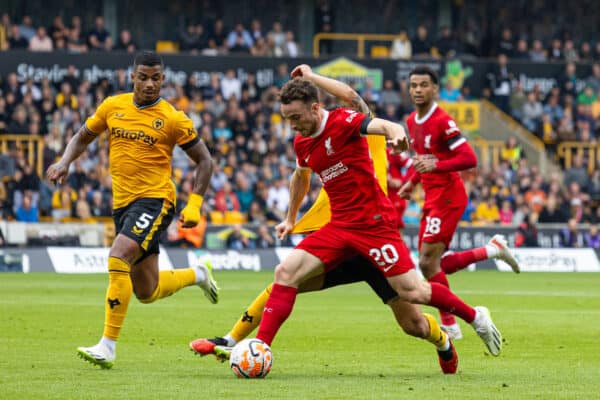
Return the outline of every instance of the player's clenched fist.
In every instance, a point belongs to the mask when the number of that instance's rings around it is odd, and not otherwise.
[[[301,64],[293,69],[291,73],[291,77],[293,78],[298,77],[309,78],[312,73],[312,71],[311,67],[305,64]]]
[[[284,221],[277,225],[275,229],[277,237],[282,240],[291,232],[294,226],[294,224],[287,220],[284,220]]]
[[[59,162],[53,164],[49,166],[47,170],[46,175],[49,180],[53,182],[58,182],[56,183],[61,184],[68,173],[68,165],[63,163],[59,161]]]
[[[387,140],[387,143],[391,146],[392,150],[392,154],[399,154],[407,150],[408,150],[409,146],[408,138],[404,135],[405,136],[398,136],[391,139]]]
[[[203,202],[203,198],[200,194],[192,193],[189,198],[187,204],[181,212],[180,215],[180,219],[183,228],[190,228],[196,226],[200,219],[200,209]]]

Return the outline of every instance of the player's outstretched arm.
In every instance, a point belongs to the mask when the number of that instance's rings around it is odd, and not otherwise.
[[[46,173],[48,179],[61,184],[67,175],[70,164],[82,154],[88,146],[97,136],[88,131],[83,125],[68,143],[63,155],[59,161],[49,166]]]
[[[402,125],[380,118],[373,118],[368,124],[365,133],[377,135],[385,135],[387,139],[388,144],[390,144],[393,150],[393,153],[399,153],[408,150],[409,146],[408,136],[405,131]]]
[[[309,80],[323,90],[331,94],[347,105],[350,108],[362,113],[369,115],[370,113],[370,109],[366,103],[355,90],[348,85],[340,81],[317,74],[312,71],[311,67],[305,64],[298,65],[300,66],[295,67],[291,74],[292,77],[300,77]]]
[[[188,156],[196,163],[195,176],[193,191],[190,195],[186,207],[181,211],[180,218],[183,228],[188,228],[196,226],[200,219],[200,209],[203,202],[203,197],[208,187],[213,170],[213,165],[211,155],[204,142],[201,140],[190,148],[185,150]]]

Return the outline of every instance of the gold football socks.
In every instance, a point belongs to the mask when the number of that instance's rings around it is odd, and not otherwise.
[[[431,314],[423,313],[424,317],[428,320],[430,328],[429,335],[425,339],[436,346],[440,350],[447,350],[449,347],[449,343],[447,334],[443,331],[435,318]]]
[[[272,289],[272,284],[271,284],[261,292],[250,305],[233,327],[227,336],[230,336],[234,341],[238,342],[250,335],[250,334],[259,324],[262,317],[263,311]]]
[[[139,299],[140,302],[145,303],[151,303],[159,299],[170,296],[185,287],[190,286],[195,284],[196,277],[195,272],[191,267],[186,269],[169,270],[159,271],[159,280],[156,288],[153,293],[149,298]]]
[[[109,285],[106,293],[105,314],[105,323],[103,336],[116,341],[117,339],[127,312],[128,305],[133,291],[130,275],[130,266],[127,262],[115,257],[109,257],[108,263],[109,277]]]

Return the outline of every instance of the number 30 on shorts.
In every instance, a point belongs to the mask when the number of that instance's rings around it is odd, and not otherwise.
[[[369,254],[377,264],[377,265],[382,266],[393,264],[399,260],[399,256],[397,251],[392,244],[384,244],[381,249],[377,248],[373,248],[369,250]]]
[[[436,217],[431,217],[427,216],[426,218],[426,222],[425,233],[434,234],[438,234],[440,233],[441,225],[441,219]]]

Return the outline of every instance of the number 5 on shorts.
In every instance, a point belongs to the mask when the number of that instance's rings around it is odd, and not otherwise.
[[[139,229],[144,229],[148,227],[152,221],[154,217],[151,215],[147,213],[142,213],[138,219],[137,220],[135,224]]]

